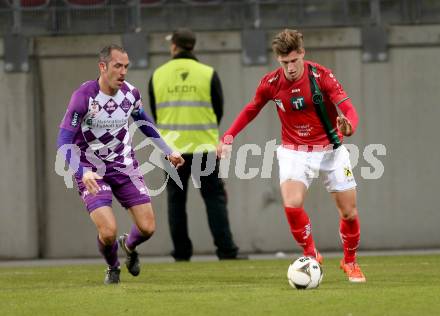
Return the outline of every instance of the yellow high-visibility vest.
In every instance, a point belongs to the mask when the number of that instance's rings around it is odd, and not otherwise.
[[[211,91],[211,82],[214,71],[212,67],[203,64],[193,59],[181,58],[171,60],[160,67],[153,73],[153,90],[156,102],[157,126],[162,136],[172,149],[184,153],[192,153],[199,152],[214,151],[217,144],[219,135],[217,118],[212,106]]]

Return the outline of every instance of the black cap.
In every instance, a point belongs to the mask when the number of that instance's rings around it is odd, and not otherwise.
[[[167,35],[166,39],[171,41],[174,44],[180,48],[189,51],[193,50],[196,42],[196,38],[195,35],[190,29],[186,28],[179,28],[176,30],[172,32],[174,33]]]

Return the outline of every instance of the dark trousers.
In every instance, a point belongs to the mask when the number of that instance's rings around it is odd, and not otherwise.
[[[218,160],[216,158],[214,171],[209,175],[200,177],[200,189],[206,208],[209,227],[216,247],[217,247],[216,254],[221,259],[233,258],[237,256],[238,249],[233,240],[228,218],[227,209],[227,199],[223,181],[218,176],[219,171]],[[186,207],[188,186],[188,181],[191,175],[191,168],[193,161],[193,154],[187,154],[183,154],[186,163],[177,170],[183,186],[183,191],[170,177],[167,184],[168,202],[168,217],[170,230],[174,248],[172,255],[176,260],[189,260],[193,253],[193,247],[188,232],[188,227]],[[194,154],[199,155],[195,160],[201,161],[201,168],[197,170],[206,170],[207,155],[215,155],[215,152],[205,154]]]

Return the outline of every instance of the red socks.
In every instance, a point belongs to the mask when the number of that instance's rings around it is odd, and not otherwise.
[[[356,251],[359,245],[360,237],[360,225],[358,216],[354,217],[356,218],[350,220],[340,219],[340,234],[341,240],[343,244],[344,254],[344,259],[345,263],[355,262],[356,258]]]
[[[309,217],[303,208],[285,207],[285,211],[292,235],[299,245],[303,248],[303,252],[305,256],[316,256],[315,249],[315,244],[311,232],[311,225]],[[340,236],[343,244],[344,256],[344,262],[347,263],[355,262],[356,258],[356,252],[359,246],[360,236],[360,224],[358,216],[353,219],[340,219]]]
[[[310,220],[303,207],[297,207],[299,208],[291,207],[285,207],[285,211],[292,235],[297,242],[303,249],[304,256],[316,256],[315,249],[315,244],[311,232],[311,225]]]

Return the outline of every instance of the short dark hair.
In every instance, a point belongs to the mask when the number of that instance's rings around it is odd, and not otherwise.
[[[194,33],[188,28],[179,28],[172,32],[173,33],[166,37],[171,41],[171,42],[181,49],[188,51],[192,51],[194,48],[196,41],[196,37]]]
[[[127,53],[124,48],[116,44],[111,44],[102,48],[100,52],[99,53],[99,62],[104,62],[106,65],[111,59],[111,54],[113,50],[116,50],[122,53]]]
[[[274,52],[277,56],[282,56],[287,55],[293,51],[299,52],[304,49],[303,36],[299,31],[290,29],[285,29],[276,35],[273,39],[272,44],[272,48]]]

